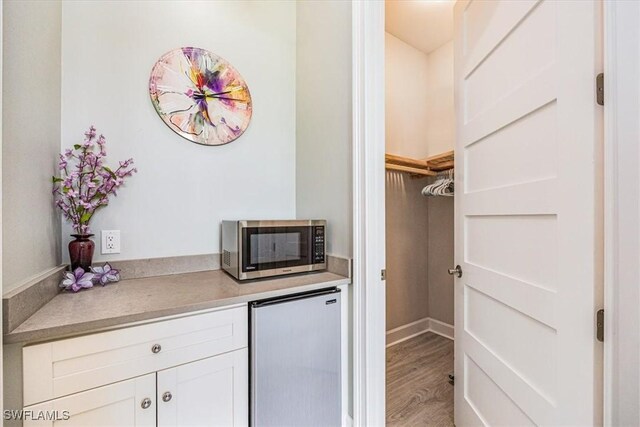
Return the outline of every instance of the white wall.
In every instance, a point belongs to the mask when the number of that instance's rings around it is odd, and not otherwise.
[[[179,1],[95,2],[69,1],[63,4],[62,55],[62,146],[68,146],[79,141],[85,128],[93,124],[107,137],[109,157],[113,161],[134,157],[139,170],[106,209],[96,215],[92,228],[94,232],[104,229],[121,229],[122,249],[121,254],[104,256],[97,253],[96,260],[173,256],[219,252],[219,228],[221,219],[295,218],[296,145],[295,140],[296,7],[294,2],[187,2]],[[207,49],[230,61],[247,80],[253,101],[253,117],[250,126],[241,138],[226,146],[208,147],[191,143],[171,131],[156,114],[148,95],[149,73],[156,60],[167,51],[182,46],[195,46]],[[66,223],[63,229],[63,248],[67,245],[70,228]]]
[[[328,220],[328,252],[334,255],[352,257],[352,112],[351,108],[352,100],[351,72],[352,68],[352,39],[351,2],[337,0],[297,1],[297,50],[296,95],[297,120],[296,139],[297,150],[296,167],[296,209],[298,218],[319,217]],[[349,387],[347,412],[353,415],[353,352],[352,287],[344,297],[348,300],[347,326],[349,331]]]
[[[453,77],[453,41],[449,42],[427,54],[388,33],[385,33],[385,101],[386,149],[388,153],[419,159],[453,150],[455,125]]]
[[[429,65],[427,55],[389,33],[385,33],[385,138],[386,152],[398,155],[415,158],[423,158],[429,156],[429,149],[427,143],[429,116],[427,116],[428,110],[427,86]]]
[[[454,149],[455,141],[454,79],[453,58],[453,40],[428,54],[427,104],[427,148],[428,156],[440,154]]]
[[[57,1],[21,1],[7,0],[2,3],[3,13],[3,70],[2,146],[3,248],[2,271],[4,292],[15,288],[27,279],[59,264],[60,260],[60,223],[51,197],[51,176],[55,173],[60,145],[60,95],[61,3]]]
[[[352,139],[351,114],[351,3],[341,1],[304,1],[297,4],[297,73],[296,78],[297,128],[296,132],[297,144],[296,174],[297,182],[297,214],[299,218],[318,217],[328,220],[328,252],[340,256],[350,257],[352,253],[351,143]]]

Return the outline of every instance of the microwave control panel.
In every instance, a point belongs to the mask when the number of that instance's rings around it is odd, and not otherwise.
[[[325,263],[325,226],[313,226],[313,245],[314,263]]]

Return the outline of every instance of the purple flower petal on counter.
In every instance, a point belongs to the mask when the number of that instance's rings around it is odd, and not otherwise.
[[[110,282],[116,282],[120,280],[119,270],[113,268],[109,263],[105,263],[103,266],[91,267],[91,270],[94,274],[94,280],[104,286],[105,285]]]
[[[59,286],[63,288],[67,288],[72,286],[72,285],[76,283],[74,274],[71,272],[65,272],[64,274],[64,278],[60,284]]]
[[[89,288],[93,286],[94,273],[85,272],[81,267],[77,267],[73,272],[65,272],[64,277],[59,286],[62,288],[76,292],[83,288]]]
[[[103,275],[100,281],[103,286],[110,282],[118,282],[120,279],[119,271],[114,269],[104,275]]]
[[[89,288],[93,286],[93,284],[92,280],[94,276],[94,274],[93,273],[89,273],[83,272],[82,276],[79,279],[78,278],[76,284],[84,288]],[[81,270],[83,269],[79,267],[75,270]]]

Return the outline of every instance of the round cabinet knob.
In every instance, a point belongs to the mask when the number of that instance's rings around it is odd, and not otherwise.
[[[164,402],[168,402],[172,399],[172,395],[171,392],[167,391],[162,395],[162,399]]]
[[[154,344],[151,349],[152,353],[156,354],[160,352],[162,348],[160,344]]]
[[[148,409],[150,407],[152,402],[150,398],[144,398],[141,403],[141,407],[144,409]]]

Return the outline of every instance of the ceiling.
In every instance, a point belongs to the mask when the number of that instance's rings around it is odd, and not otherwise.
[[[455,2],[451,0],[385,0],[385,26],[387,32],[427,54],[441,46],[453,38],[453,7]]]

